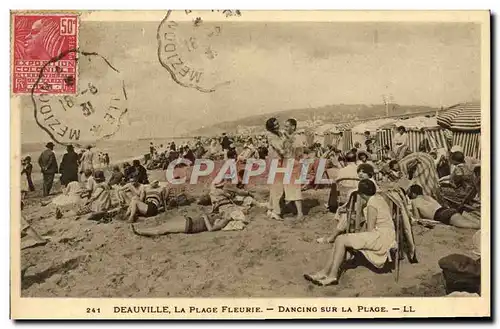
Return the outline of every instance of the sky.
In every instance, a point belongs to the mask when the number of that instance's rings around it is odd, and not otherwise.
[[[369,104],[382,103],[382,95],[391,95],[395,103],[409,105],[447,106],[480,98],[480,26],[469,23],[411,23],[307,22],[221,22],[221,34],[210,45],[217,53],[217,59],[211,63],[203,62],[205,73],[215,81],[231,81],[210,94],[177,85],[167,71],[158,61],[157,22],[81,22],[79,44],[81,50],[98,52],[120,70],[127,89],[129,111],[119,132],[115,135],[115,139],[130,139],[175,136],[200,127],[253,115],[291,109],[317,107],[333,104]],[[22,115],[22,141],[27,142],[44,140],[48,137],[36,124],[30,110],[26,111],[31,115]],[[23,99],[23,108],[30,107],[30,102]],[[186,25],[179,33],[187,31],[193,29]]]

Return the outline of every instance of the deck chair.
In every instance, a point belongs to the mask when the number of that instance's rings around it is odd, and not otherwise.
[[[339,197],[340,195],[338,187],[338,183],[345,181],[354,181],[358,182],[361,181],[357,178],[342,178],[332,183],[330,190],[328,202],[328,207],[329,211],[335,213],[339,207],[340,206]],[[351,196],[349,196],[348,199],[349,200]]]
[[[465,211],[473,212],[478,210],[477,207],[474,207],[469,204],[477,194],[481,192],[481,183],[480,170],[480,166],[477,166],[474,171],[474,185],[465,196],[465,197],[461,199],[455,199],[451,197],[447,196],[443,196],[443,198],[450,206],[450,207],[455,209],[461,213]]]
[[[396,240],[396,246],[390,249],[390,255],[394,270],[395,274],[395,280],[397,283],[399,279],[400,265],[401,260],[404,259],[404,255],[402,252],[403,231],[402,228],[403,227],[402,222],[402,217],[401,210],[396,204],[392,203],[392,218],[394,223]]]
[[[395,230],[396,246],[389,250],[390,257],[388,261],[394,271],[395,277],[395,281],[399,282],[400,263],[403,258],[404,260],[403,247],[403,240],[405,239],[404,222],[404,217],[402,212],[401,205],[396,204],[394,201],[386,197],[384,198],[391,208],[392,218],[394,224]],[[348,228],[347,233],[355,233],[360,231],[360,223],[356,222],[357,218],[356,213],[357,191],[353,191],[350,195],[347,207],[347,212]],[[350,250],[351,253],[357,254],[357,250]],[[413,236],[411,236],[412,241],[413,243]]]

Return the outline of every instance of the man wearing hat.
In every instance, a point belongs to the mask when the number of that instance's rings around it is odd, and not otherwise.
[[[46,149],[41,154],[38,160],[39,165],[43,176],[43,197],[48,196],[52,187],[55,175],[58,171],[58,166],[56,158],[53,149],[55,145],[51,142],[46,144]]]

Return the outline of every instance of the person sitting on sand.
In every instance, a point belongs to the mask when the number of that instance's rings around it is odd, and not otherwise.
[[[141,190],[139,198],[133,198],[130,203],[129,207],[125,215],[129,217],[127,222],[131,223],[135,222],[137,215],[142,215],[145,217],[150,217],[155,216],[162,210],[166,209],[166,191],[165,187],[159,185],[159,181],[155,180],[150,184],[141,186]]]
[[[465,157],[463,153],[458,151],[451,154],[450,159],[451,164],[453,165],[453,169],[451,173],[449,178],[451,183],[454,187],[459,188],[467,192],[474,188],[475,188],[474,170],[474,166],[466,164]]]
[[[90,212],[95,213],[101,213],[105,212],[110,209],[112,205],[111,198],[111,189],[106,181],[105,177],[104,172],[100,170],[96,170],[94,174],[94,184],[88,200],[83,207],[79,210],[77,212],[78,215],[82,215]]]
[[[422,187],[418,185],[411,185],[408,191],[408,197],[410,198],[414,216],[417,219],[423,218],[424,219],[431,219],[442,223],[460,228],[467,228],[480,229],[480,221],[476,220],[471,217],[470,219],[463,216],[456,210],[440,205],[436,200],[429,196],[424,196]]]
[[[378,191],[379,188],[377,183],[374,179],[375,172],[375,168],[371,164],[365,163],[361,163],[363,164],[358,165],[357,170],[358,178],[361,179],[368,179],[372,181],[375,185]]]
[[[397,160],[391,160],[388,165],[388,169],[389,169],[386,173],[386,175],[389,181],[394,182],[396,182],[403,177],[403,174],[400,169],[399,164]]]
[[[123,165],[124,181],[125,182],[129,182],[134,175],[135,171],[134,167],[131,166],[129,162],[125,162]]]
[[[121,185],[121,184],[123,181],[124,175],[121,171],[118,165],[114,165],[116,166],[113,166],[112,174],[108,182],[108,183],[111,187],[115,185]]]
[[[141,165],[139,160],[135,159],[132,164],[133,167],[138,176],[137,178],[140,184],[149,184],[148,178],[147,171],[145,167]]]
[[[265,207],[267,204],[261,204],[257,202],[251,197],[250,193],[232,186],[229,178],[225,178],[218,182],[214,181],[211,186],[210,197],[212,204],[212,210],[210,214],[197,217],[181,216],[176,216],[168,219],[165,223],[153,228],[142,228],[132,225],[132,229],[135,234],[148,237],[170,234],[175,234],[179,233],[190,234],[222,230],[227,231],[243,230],[248,223],[245,215],[251,205],[257,205]]]
[[[167,209],[177,208],[176,207],[188,205],[190,202],[187,192],[187,184],[184,182],[179,184],[169,184],[166,189],[166,199]],[[179,176],[175,176],[174,179],[179,179]]]
[[[104,172],[97,169],[92,177],[92,190],[88,190],[88,188],[82,188],[80,184],[76,182],[69,183],[63,195],[57,197],[51,202],[57,206],[55,214],[56,218],[86,215],[90,213],[97,214],[104,214],[112,207],[111,196],[111,189],[106,181]]]
[[[49,203],[61,207],[73,207],[83,201],[85,197],[88,197],[88,192],[86,188],[84,188],[82,184],[76,181],[72,181],[63,189],[63,193],[53,198]]]
[[[391,149],[389,145],[384,145],[383,150],[383,160],[392,160],[396,158],[396,154]]]
[[[121,205],[128,205],[131,201],[132,199],[140,197],[141,189],[142,184],[140,182],[139,184],[138,175],[131,175],[127,183],[123,186],[118,188],[117,191],[117,197]]]
[[[86,169],[83,174],[84,182],[85,183],[86,197],[90,197],[90,196],[94,189],[96,184],[95,178],[91,169]],[[83,196],[85,196],[84,193]]]
[[[389,205],[381,195],[376,193],[376,188],[374,183],[367,178],[359,182],[358,189],[358,196],[367,202],[366,211],[366,232],[346,234],[341,234],[335,238],[332,254],[324,268],[315,274],[304,274],[304,278],[320,286],[334,285],[338,284],[338,277],[340,268],[344,261],[349,248],[359,251],[365,256],[365,258],[375,266],[381,268],[386,262],[389,256],[390,249],[396,245],[395,238],[395,230]]]

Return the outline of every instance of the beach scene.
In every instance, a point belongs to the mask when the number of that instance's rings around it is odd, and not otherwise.
[[[20,160],[10,165],[20,167],[21,204],[21,297],[158,297],[410,297],[481,296],[481,183],[485,183],[485,169],[481,167],[481,134],[488,105],[481,102],[481,25],[473,22],[245,22],[245,12],[231,12],[232,20],[213,20],[176,10],[158,21],[100,21],[85,15],[80,17],[78,35],[80,75],[77,95],[16,94],[21,126]],[[65,60],[63,56],[39,69],[40,76],[55,64]],[[79,138],[69,137],[68,129],[78,130]],[[21,26],[26,29],[33,28],[36,19]],[[297,181],[282,180],[288,174]],[[60,127],[48,122],[57,118]],[[119,93],[120,105],[113,103]],[[27,31],[22,38],[33,38]]]

